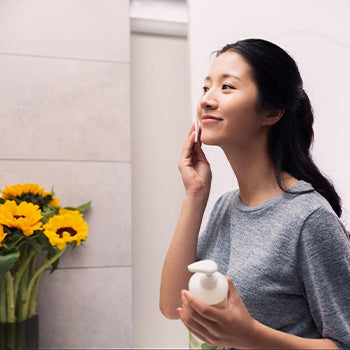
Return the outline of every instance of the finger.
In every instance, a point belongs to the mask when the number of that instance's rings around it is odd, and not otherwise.
[[[209,163],[205,155],[201,146],[202,146],[202,143],[200,138],[202,131],[201,127],[199,127],[198,142],[194,143],[193,148],[194,153],[195,151],[195,156],[197,161],[203,161]]]
[[[186,301],[185,294],[186,290],[181,290],[181,298],[182,304],[186,303]]]
[[[181,320],[183,310],[182,309],[181,307],[178,307],[176,310],[178,313],[180,317]]]
[[[210,322],[218,323],[217,322],[221,315],[221,310],[213,306],[210,306],[206,304],[197,298],[196,298],[190,293],[186,291],[185,290],[184,295],[184,296],[188,303],[198,315],[202,317],[203,320],[202,323],[207,322],[207,320],[212,321]]]
[[[182,159],[184,159],[191,158],[192,154],[193,147],[195,138],[195,133],[193,130],[192,133],[188,135],[188,136],[185,143],[182,153]]]
[[[194,144],[193,149],[195,152],[196,159],[197,161],[201,161],[209,163],[201,147],[201,144],[198,142]]]
[[[237,295],[238,295],[238,293],[235,287],[231,278],[227,276],[226,277],[226,278],[228,282],[228,296]]]
[[[240,298],[238,293],[233,283],[231,278],[226,276],[228,283],[228,293],[227,300],[226,309],[231,309],[237,301],[237,298]]]
[[[192,123],[189,131],[186,138],[185,145],[186,146],[188,140],[191,139],[192,136],[195,131],[195,125],[196,124]]]
[[[213,321],[198,313],[192,306],[186,296],[186,291],[183,291],[182,304],[182,308],[184,311],[187,317],[194,321],[209,331],[217,328],[217,320]],[[205,304],[208,308],[209,306]]]
[[[198,141],[201,146],[202,144],[201,138],[202,130],[201,125],[200,127],[199,125],[198,137]]]
[[[178,308],[177,310],[180,316],[181,321],[183,322],[186,327],[191,333],[199,338],[203,341],[209,344],[209,340],[208,340],[210,336],[209,329],[205,327],[191,317],[189,317],[186,311],[186,306],[182,307],[184,308]]]
[[[195,124],[194,121],[191,125],[190,129],[187,135],[187,138],[191,135],[194,130],[195,132]]]
[[[191,151],[193,147],[195,136],[195,126],[193,122],[187,135],[184,147],[183,147],[181,156],[184,157],[185,155],[187,159],[191,153],[188,152]],[[192,140],[193,138],[193,142]]]
[[[208,339],[207,339],[206,335],[201,333],[202,332],[197,332],[196,330],[191,328],[192,327],[187,326],[184,322],[184,324],[186,327],[192,334],[193,335],[200,339],[203,342],[207,344],[207,345],[213,345],[211,344],[210,344],[210,340]],[[214,344],[213,346],[215,346]],[[205,333],[205,330],[204,331]]]

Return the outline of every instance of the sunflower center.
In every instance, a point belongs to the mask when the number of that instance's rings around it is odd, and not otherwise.
[[[75,230],[71,227],[61,227],[63,228],[59,228],[56,232],[56,234],[60,236],[62,238],[64,232],[68,232],[71,236],[73,236],[77,234],[77,231]]]
[[[21,218],[25,218],[25,216],[23,215],[14,215],[14,218],[17,219]]]

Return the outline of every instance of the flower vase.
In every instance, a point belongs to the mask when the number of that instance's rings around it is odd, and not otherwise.
[[[34,350],[38,349],[38,338],[39,334],[38,315],[32,317],[21,322],[9,323],[0,323],[0,350]]]

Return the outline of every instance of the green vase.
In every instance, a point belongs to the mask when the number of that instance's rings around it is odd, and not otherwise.
[[[38,348],[39,325],[38,324],[38,315],[37,315],[21,322],[11,323],[0,323],[0,350],[37,350]]]

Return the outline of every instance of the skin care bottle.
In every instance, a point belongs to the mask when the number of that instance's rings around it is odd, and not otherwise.
[[[212,306],[220,308],[224,308],[227,300],[228,286],[228,282],[225,276],[218,272],[218,266],[213,260],[203,260],[194,263],[188,266],[189,272],[196,272],[191,278],[189,282],[189,289],[190,293],[205,303]],[[190,349],[216,349],[216,347],[211,347],[192,334],[190,334]]]

